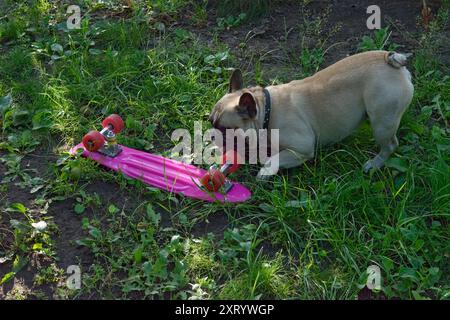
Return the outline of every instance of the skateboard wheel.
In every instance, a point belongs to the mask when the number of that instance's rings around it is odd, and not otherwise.
[[[98,150],[103,146],[104,142],[104,138],[102,134],[100,132],[96,131],[91,131],[83,137],[82,142],[84,146],[88,151],[93,152],[94,152]]]
[[[201,184],[206,187],[209,191],[214,192],[218,191],[220,187],[224,184],[225,180],[225,177],[223,173],[216,169],[213,169],[209,171],[200,179]]]
[[[124,127],[124,123],[122,119],[119,115],[115,114],[112,114],[106,118],[102,121],[102,126],[105,128],[109,126],[110,126],[112,131],[116,134],[120,133],[123,129]]]
[[[229,158],[231,163],[231,160],[233,164],[228,171],[229,173],[233,173],[234,172],[239,168],[238,159],[238,155],[236,151],[234,150],[228,150],[227,152],[223,154],[222,163],[222,165],[227,163],[227,161]]]

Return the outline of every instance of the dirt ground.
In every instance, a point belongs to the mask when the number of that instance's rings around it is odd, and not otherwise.
[[[302,36],[301,31],[302,14],[296,1],[284,1],[273,6],[269,15],[220,33],[219,38],[233,52],[243,70],[252,73],[255,66],[253,57],[261,57],[264,78],[268,80],[278,76],[284,79],[294,79],[299,71],[287,64],[301,49]],[[356,45],[364,34],[370,34],[366,27],[364,11],[373,1],[336,0],[332,1],[319,0],[310,2],[308,9],[313,17],[319,17],[329,6],[331,9],[325,30],[331,30],[338,25],[342,25],[328,42],[329,51],[323,67],[355,52]],[[57,247],[58,267],[65,269],[77,260],[86,269],[92,264],[93,258],[88,248],[75,245],[75,240],[80,239],[85,232],[81,228],[81,217],[73,214],[74,199],[51,203],[47,216],[51,216],[58,227]],[[376,2],[381,8],[383,26],[393,22],[392,41],[402,45],[400,52],[411,52],[417,44],[417,34],[422,28],[418,23],[422,1],[400,0],[395,1],[381,0]],[[104,203],[113,202],[119,207],[125,206],[133,208],[139,195],[135,195],[132,190],[124,191],[117,186],[98,181],[92,181],[87,187],[88,191],[96,192]],[[30,169],[35,169],[39,177],[50,177],[49,164],[55,163],[57,156],[50,150],[39,150],[24,158],[22,165]],[[42,292],[44,297],[51,298],[56,285],[33,286],[33,277],[39,264],[49,263],[36,257],[36,261],[31,261],[20,274],[24,289],[29,288]],[[217,14],[212,3],[208,11],[208,23],[203,26],[194,26],[184,22],[176,22],[177,26],[185,27],[199,36],[202,41],[212,45],[213,33],[211,29],[216,24]],[[214,215],[208,222],[197,224],[192,232],[196,236],[212,232],[219,237],[228,224],[227,215],[223,213]],[[19,202],[30,208],[34,207],[35,195],[10,183],[5,195],[0,195],[0,201],[6,201],[10,203]],[[12,281],[0,287],[0,299],[18,283]],[[0,278],[11,269],[11,262],[0,264]],[[10,220],[8,212],[0,223],[0,232],[5,232],[5,224]],[[439,6],[440,1],[427,1],[434,13]],[[0,162],[0,172],[5,172],[6,168]],[[242,42],[246,43],[245,50],[240,47]],[[85,216],[96,215],[92,212],[87,212]],[[368,298],[366,293],[360,298]]]
[[[256,20],[250,23],[241,25],[232,29],[228,32],[222,32],[219,37],[221,41],[229,47],[237,57],[240,65],[247,72],[252,73],[254,68],[249,57],[263,57],[263,63],[262,68],[268,79],[281,75],[288,79],[295,79],[298,75],[298,70],[286,67],[288,60],[298,55],[301,49],[304,28],[301,23],[308,15],[314,19],[319,19],[330,8],[330,12],[320,36],[327,37],[328,32],[338,27],[327,43],[329,48],[323,68],[349,55],[356,53],[357,44],[363,35],[369,35],[374,32],[366,28],[366,20],[369,14],[365,14],[367,8],[373,1],[336,0],[332,1],[319,0],[309,3],[303,12],[296,1],[281,1],[273,6],[268,16]],[[382,27],[393,25],[391,38],[393,42],[401,45],[400,52],[412,52],[418,45],[416,33],[422,30],[419,19],[423,1],[400,0],[394,1],[384,0],[376,2],[381,10]],[[211,31],[216,23],[217,15],[215,11],[209,11],[207,26],[202,28],[187,26],[195,33],[206,42],[210,42],[213,36]],[[434,13],[440,7],[441,1],[435,0],[426,2]],[[244,51],[239,46],[244,41],[247,45]],[[315,41],[315,39],[307,38],[304,42]],[[287,57],[284,52],[291,53]],[[448,53],[443,57],[448,57]]]

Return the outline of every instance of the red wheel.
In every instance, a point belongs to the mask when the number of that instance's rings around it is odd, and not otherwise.
[[[124,123],[122,119],[119,115],[115,114],[112,114],[106,118],[102,121],[102,126],[105,128],[109,126],[110,126],[112,131],[116,134],[117,134],[122,131],[124,127]]]
[[[213,169],[209,171],[200,179],[200,183],[208,189],[209,191],[214,192],[218,191],[220,187],[224,184],[225,180],[225,177],[223,173],[216,169]]]
[[[236,151],[234,150],[228,150],[227,152],[223,154],[222,165],[227,163],[227,159],[230,163],[233,163],[228,172],[231,173],[235,172],[239,167],[238,160],[238,155]]]
[[[86,149],[91,152],[94,152],[100,149],[103,145],[105,140],[101,133],[97,131],[91,131],[83,137],[82,142]]]

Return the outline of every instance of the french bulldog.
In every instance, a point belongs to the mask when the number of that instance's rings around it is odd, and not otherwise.
[[[350,135],[367,117],[370,122],[374,137],[380,148],[380,152],[364,164],[363,168],[365,172],[382,167],[386,161],[398,146],[396,134],[403,114],[412,100],[414,90],[410,73],[406,67],[407,55],[379,50],[351,55],[305,79],[292,81],[286,84],[274,85],[263,88],[259,86],[244,88],[242,74],[238,69],[232,73],[229,83],[229,90],[215,105],[210,115],[209,119],[214,127],[222,130],[227,128],[234,129],[279,129],[279,153],[270,156],[258,173],[258,178],[265,178],[277,173],[278,169],[270,164],[277,155],[279,168],[290,168],[298,166],[307,160],[313,158],[318,146],[331,144],[339,141]]]

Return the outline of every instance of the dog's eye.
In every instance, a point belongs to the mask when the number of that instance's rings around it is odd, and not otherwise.
[[[237,107],[235,108],[238,115],[243,116],[244,116],[248,115],[247,110],[244,109],[239,107]]]

